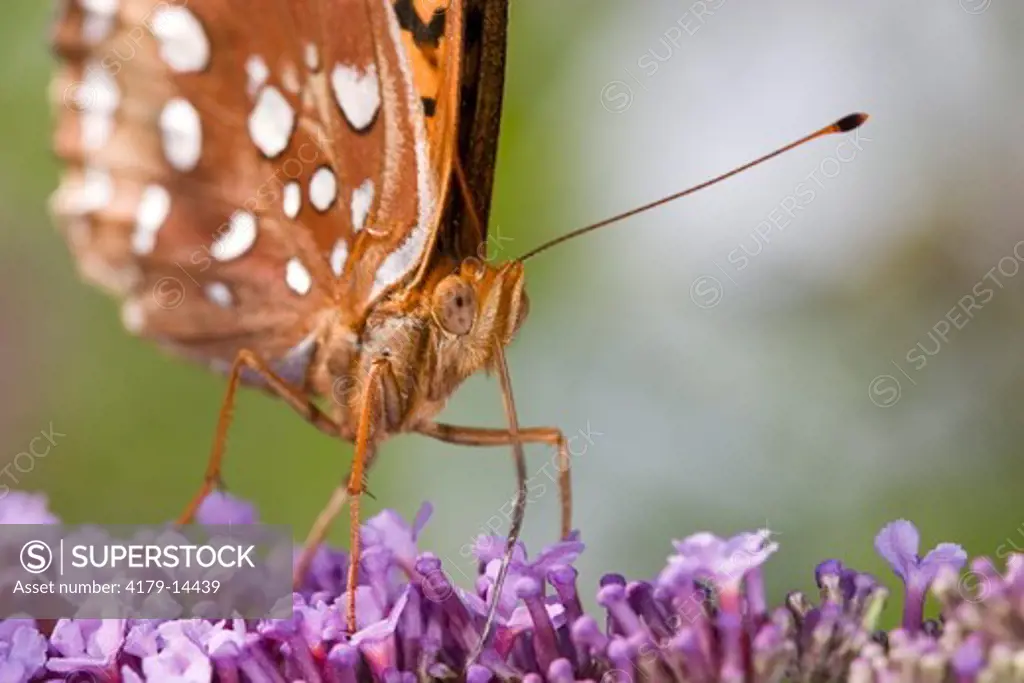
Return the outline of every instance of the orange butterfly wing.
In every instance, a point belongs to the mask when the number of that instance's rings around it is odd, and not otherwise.
[[[451,170],[457,154],[471,179],[474,207],[487,220],[504,65],[506,0],[456,0],[450,7],[428,0],[339,0],[194,0],[181,6],[154,0],[122,0],[118,3],[65,0],[52,39],[61,63],[51,87],[58,118],[53,144],[66,169],[51,205],[85,277],[122,298],[125,326],[180,353],[223,369],[243,347],[254,351],[299,385],[323,329],[340,323],[355,329],[380,296],[410,279],[441,236],[448,250],[468,233],[461,195],[451,191]],[[467,241],[472,252],[485,237],[474,233]]]

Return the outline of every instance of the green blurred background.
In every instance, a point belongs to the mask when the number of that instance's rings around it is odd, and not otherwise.
[[[589,547],[579,566],[590,585],[606,570],[647,577],[662,567],[671,539],[704,529],[723,534],[768,525],[783,547],[766,572],[773,592],[811,587],[813,563],[830,556],[890,578],[872,549],[873,534],[887,521],[902,516],[918,523],[926,546],[949,540],[990,556],[1009,544],[1024,548],[1022,429],[1023,244],[1024,137],[1021,130],[1024,5],[986,0],[838,3],[789,0],[779,3],[558,0],[515,0],[506,108],[492,227],[498,260],[522,253],[546,238],[688,186],[854,110],[873,114],[860,139],[828,138],[707,192],[549,252],[528,264],[531,318],[509,353],[522,424],[561,426],[574,441],[575,521]],[[48,221],[44,203],[56,184],[45,93],[51,64],[46,45],[49,3],[12,0],[0,25],[0,248],[0,465],[10,463],[1,483],[49,493],[53,508],[68,521],[158,522],[175,516],[199,483],[223,390],[224,379],[169,357],[122,332],[116,303],[79,282],[62,239]],[[437,507],[423,545],[443,557],[456,578],[474,571],[461,548],[501,515],[514,486],[507,452],[437,445],[418,436],[389,441],[371,478],[371,511],[390,506],[410,517],[425,499]],[[264,519],[304,532],[346,467],[352,450],[310,429],[281,404],[256,393],[240,399],[225,474],[233,492],[257,501]],[[453,423],[500,427],[503,420],[497,382],[477,376],[451,401],[442,418]],[[534,549],[556,536],[558,508],[549,450],[530,448],[531,468],[547,489],[529,510],[525,538]],[[53,430],[55,445],[44,458],[19,457],[35,436]],[[952,309],[986,283],[993,294],[967,316]]]

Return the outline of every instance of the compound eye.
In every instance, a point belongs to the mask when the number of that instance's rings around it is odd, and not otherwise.
[[[456,275],[451,275],[441,281],[435,290],[432,301],[434,316],[440,326],[446,331],[452,334],[462,336],[468,334],[471,330],[476,316],[476,296],[473,287]]]

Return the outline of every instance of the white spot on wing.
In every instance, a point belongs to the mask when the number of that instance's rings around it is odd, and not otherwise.
[[[118,8],[119,0],[79,0],[79,3],[84,10],[95,13],[100,14],[112,15],[116,13]]]
[[[86,150],[92,151],[99,150],[108,143],[113,126],[113,117],[120,103],[121,95],[115,79],[99,62],[91,62],[86,67],[86,74],[81,87],[74,90],[73,106],[81,112],[82,142]]]
[[[290,63],[282,67],[281,81],[286,90],[294,94],[298,94],[301,89],[301,85],[296,67]]]
[[[104,209],[113,201],[114,192],[113,179],[107,171],[88,166],[81,175],[65,173],[58,188],[51,197],[51,208],[57,216],[80,217]],[[82,222],[83,226],[87,226],[88,222]]]
[[[107,171],[90,167],[85,172],[83,180],[72,200],[72,213],[79,214],[86,214],[102,210],[108,207],[113,200],[114,190],[112,177]]]
[[[295,125],[295,111],[278,89],[272,86],[267,86],[260,92],[255,105],[248,119],[248,129],[251,139],[264,155],[270,158],[275,158],[287,148]]]
[[[374,198],[374,184],[371,179],[367,179],[357,188],[353,192],[351,202],[351,213],[353,228],[357,232],[363,228],[368,214]]]
[[[257,55],[253,55],[248,58],[245,66],[248,79],[247,91],[250,96],[255,94],[265,83],[269,76],[269,69],[263,58]]]
[[[115,23],[113,15],[86,14],[83,20],[82,27],[82,34],[84,42],[89,45],[96,45],[108,37],[111,33]]]
[[[181,73],[196,72],[205,69],[209,62],[210,54],[210,42],[202,25],[193,13],[184,6],[171,6],[161,3],[154,12],[151,24],[152,31],[160,42],[160,54],[163,61],[175,71]]]
[[[295,219],[300,212],[302,196],[300,184],[296,181],[290,181],[283,187],[283,197],[282,201],[284,214],[291,219]]]
[[[204,286],[204,291],[208,299],[213,303],[223,308],[228,308],[232,306],[234,300],[230,290],[223,282],[210,282]]]
[[[322,213],[326,211],[335,201],[337,197],[337,181],[334,173],[330,167],[320,167],[314,173],[310,181],[309,188],[309,195],[310,201],[316,210]]]
[[[199,114],[191,103],[181,97],[170,100],[161,112],[159,122],[164,153],[172,167],[181,172],[193,170],[198,163],[202,148],[202,132]]]
[[[83,147],[89,151],[97,151],[106,145],[110,138],[113,127],[113,117],[108,113],[87,111],[82,114],[81,122],[82,140]]]
[[[227,224],[227,230],[218,234],[212,246],[211,253],[216,260],[224,262],[236,259],[248,252],[254,245],[257,234],[257,222],[254,215],[244,210],[238,210],[233,213]]]
[[[157,233],[162,226],[170,211],[171,201],[169,193],[163,186],[153,184],[146,187],[143,192],[136,211],[135,227],[132,236],[132,249],[135,254],[142,255],[151,253],[155,246]]]
[[[348,254],[347,242],[343,239],[339,239],[336,243],[330,255],[330,261],[332,272],[337,276],[341,276]]]
[[[308,270],[297,257],[294,257],[287,262],[285,275],[286,283],[291,290],[300,296],[305,295],[312,289],[312,278]]]
[[[304,51],[305,63],[308,69],[312,71],[316,71],[319,69],[320,63],[318,50],[316,45],[312,43],[307,43]]]
[[[357,130],[363,130],[369,126],[377,115],[381,102],[380,87],[375,65],[370,65],[365,72],[361,73],[356,69],[346,65],[336,64],[331,74],[331,82],[336,101],[350,124]]]
[[[82,89],[75,94],[75,105],[83,109],[90,109],[109,112],[116,110],[120,101],[120,92],[114,76],[105,69],[100,62],[92,61],[86,67],[86,72]]]
[[[108,37],[113,29],[115,17],[118,7],[118,0],[81,0],[80,4],[85,13],[82,26],[82,36],[86,44],[95,45]]]

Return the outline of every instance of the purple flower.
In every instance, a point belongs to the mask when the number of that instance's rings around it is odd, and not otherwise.
[[[0,681],[7,683],[26,683],[42,673],[46,664],[47,646],[46,640],[28,620],[12,620],[5,621],[5,627],[0,635]]]
[[[363,543],[369,546],[382,546],[390,552],[401,567],[411,571],[418,553],[417,542],[420,533],[432,514],[433,509],[430,504],[424,503],[418,512],[412,525],[408,525],[397,513],[391,510],[385,510],[369,520],[364,524],[360,535]]]
[[[58,518],[49,511],[46,495],[40,494],[34,494],[18,491],[9,491],[0,497],[0,524],[58,524]]]
[[[519,602],[517,585],[521,579],[530,579],[543,582],[551,571],[560,567],[571,565],[584,549],[583,543],[574,539],[556,543],[542,550],[533,561],[528,560],[525,546],[521,543],[516,544],[506,581],[499,599],[499,615],[507,619],[512,617],[514,608]],[[486,603],[491,600],[505,548],[505,538],[482,535],[476,541],[473,551],[484,570],[475,582],[478,594]]]
[[[871,644],[876,634],[874,630],[888,592],[870,575],[847,568],[837,560],[827,560],[817,565],[815,576],[821,601],[816,605],[800,592],[787,595],[787,606],[795,623],[793,636],[802,670],[814,673],[823,680],[845,680],[845,673],[858,653]]]
[[[297,591],[303,596],[314,601],[319,600],[330,600],[344,590],[346,586],[348,563],[348,553],[325,546],[321,546],[314,555],[302,584]],[[294,559],[296,563],[303,549],[297,547],[294,552]]]
[[[100,678],[117,675],[117,657],[123,645],[126,625],[126,620],[120,619],[101,620],[97,619],[60,619],[50,637],[50,645],[58,654],[50,658],[46,665],[50,671],[63,674],[78,672],[93,675]]]
[[[482,537],[475,546],[480,565],[472,591],[457,587],[437,557],[416,547],[430,508],[425,506],[411,525],[389,510],[367,521],[360,534],[366,546],[355,596],[357,631],[345,630],[347,554],[321,548],[303,589],[293,595],[293,617],[275,620],[104,620],[62,619],[47,632],[44,624],[25,619],[0,621],[0,682],[37,683],[59,677],[96,681],[258,683],[412,683],[427,679],[456,679],[474,683],[521,680],[525,683],[573,683],[577,681],[678,683],[773,683],[780,680],[879,683],[924,680],[969,682],[993,679],[1024,645],[1024,556],[1010,556],[1003,575],[985,558],[973,561],[966,584],[959,575],[965,556],[958,546],[943,544],[919,561],[917,531],[906,521],[887,526],[875,543],[906,584],[904,626],[886,633],[875,629],[887,592],[874,578],[829,559],[816,567],[817,600],[791,592],[782,607],[768,608],[761,573],[766,560],[779,548],[766,530],[723,538],[702,532],[677,541],[665,567],[654,580],[629,580],[618,574],[605,574],[596,593],[600,614],[586,613],[573,563],[584,549],[577,537],[548,547],[531,559],[522,543],[515,547],[507,584],[501,595],[492,595],[505,539]],[[220,493],[203,502],[198,516],[203,523],[252,524],[258,519],[253,506]],[[54,519],[39,497],[12,495],[0,500],[0,520]],[[499,617],[494,638],[473,665],[466,661],[479,642],[488,600],[498,599]],[[929,586],[942,604],[942,621],[922,622],[920,604]]]
[[[706,532],[694,534],[672,543],[677,553],[668,557],[668,566],[659,574],[658,583],[663,590],[683,591],[679,601],[691,603],[702,601],[698,581],[708,581],[716,593],[722,610],[735,616],[739,612],[741,587],[746,584],[749,598],[753,599],[758,609],[763,611],[763,583],[760,567],[778,548],[778,544],[770,540],[771,530],[764,529],[754,533],[740,533],[726,540]]]
[[[199,646],[187,638],[180,637],[171,639],[158,653],[148,656],[142,660],[142,672],[145,681],[156,683],[207,683],[211,680],[213,668],[209,659]]]
[[[889,563],[893,570],[904,582],[906,590],[903,619],[903,628],[913,631],[921,625],[925,599],[932,582],[943,567],[949,567],[959,571],[967,560],[966,552],[958,545],[950,543],[940,543],[922,559],[918,554],[920,543],[920,536],[915,526],[907,520],[897,520],[884,527],[875,538],[875,549]]]
[[[387,614],[382,615],[355,633],[348,642],[349,646],[357,648],[368,662],[375,676],[382,679],[386,677],[387,672],[396,670],[398,665],[396,632],[409,600],[409,586],[390,608]]]
[[[971,634],[964,643],[957,647],[951,661],[952,669],[960,680],[974,680],[986,664],[986,653],[982,638],[979,634]]]
[[[201,524],[210,525],[249,525],[258,523],[258,515],[254,505],[221,491],[215,491],[207,496],[200,505],[196,513],[196,521]]]

